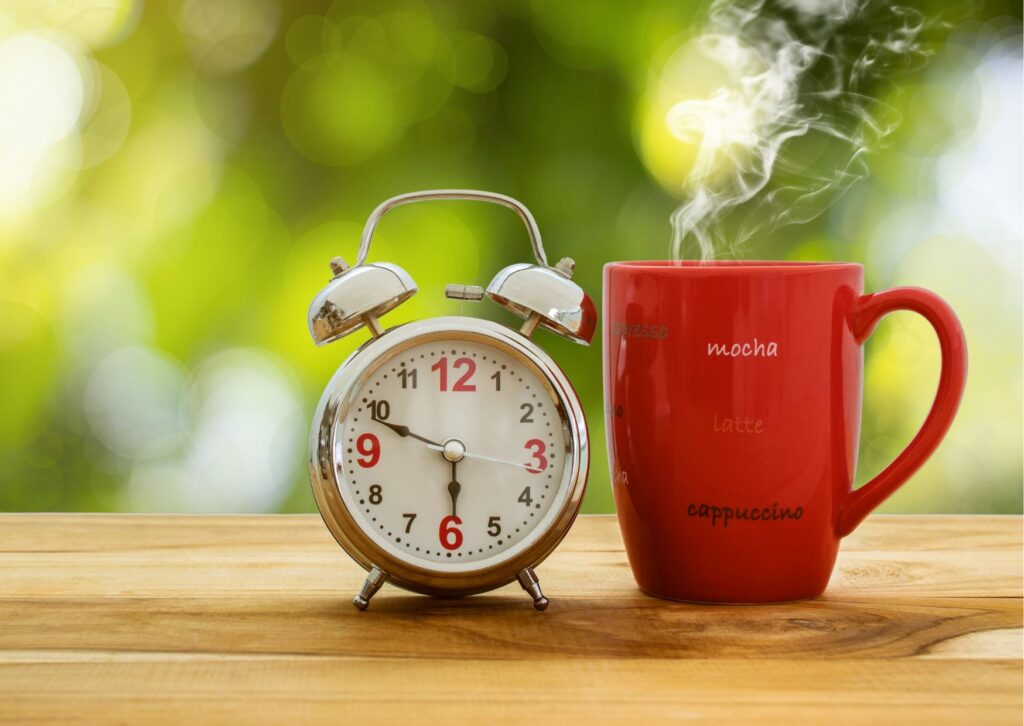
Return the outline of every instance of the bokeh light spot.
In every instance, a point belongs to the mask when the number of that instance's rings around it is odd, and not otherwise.
[[[186,413],[183,407],[187,371],[180,363],[161,351],[148,347],[129,347],[114,352],[104,359],[93,372],[85,391],[85,410],[90,428],[102,444],[112,452],[135,461],[156,458],[172,452],[182,444],[187,433]]]
[[[458,33],[454,41],[454,81],[461,87],[471,91],[482,93],[491,91],[503,81],[507,68],[507,58],[501,45],[486,36],[471,32]]]
[[[51,156],[61,141],[74,130],[83,106],[84,87],[78,61],[66,47],[51,37],[33,34],[21,34],[0,41],[0,215],[8,216],[29,210],[45,193],[49,178],[63,166]]]
[[[196,64],[202,69],[215,73],[230,73],[235,72],[251,64],[263,54],[275,35],[281,9],[274,0],[186,0],[181,4],[177,22],[189,41],[189,50]]]
[[[142,0],[98,0],[69,2],[34,0],[5,0],[3,12],[23,27],[43,27],[53,29],[74,38],[77,42],[90,48],[106,46],[117,42],[137,28],[142,12]]]
[[[344,54],[323,71],[313,72],[298,69],[285,85],[281,106],[282,121],[289,140],[298,151],[314,162],[328,166],[347,166],[369,158],[396,138],[394,90],[387,77],[373,64],[355,55]]]
[[[82,146],[81,167],[86,168],[93,167],[111,158],[122,146],[128,134],[131,122],[132,110],[131,100],[126,88],[118,76],[108,66],[93,62],[95,81],[90,105],[82,115],[80,135]]]
[[[188,397],[194,408],[194,424],[182,453],[150,463],[140,462],[132,472],[128,488],[133,508],[143,510],[201,512],[271,512],[285,496],[295,473],[295,462],[301,462],[305,423],[298,386],[283,362],[254,349],[231,349],[210,356],[196,368]]]

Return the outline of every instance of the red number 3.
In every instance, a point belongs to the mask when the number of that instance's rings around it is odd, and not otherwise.
[[[543,441],[539,439],[532,439],[526,442],[525,448],[532,450],[533,463],[526,463],[527,471],[534,474],[540,473],[546,469],[548,465],[547,459],[544,455],[546,447]]]
[[[380,444],[379,440],[374,434],[368,433],[364,433],[359,436],[356,442],[357,451],[366,458],[358,458],[357,463],[364,468],[369,468],[375,466],[378,462],[380,458]]]

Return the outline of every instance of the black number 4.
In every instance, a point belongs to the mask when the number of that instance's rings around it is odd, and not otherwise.
[[[487,534],[493,537],[495,537],[501,534],[500,516],[491,516],[488,521],[488,527]]]
[[[525,504],[528,506],[532,505],[533,501],[530,495],[530,487],[526,486],[519,496],[517,501]]]

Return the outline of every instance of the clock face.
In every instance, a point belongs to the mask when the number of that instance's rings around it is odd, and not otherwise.
[[[350,404],[336,424],[335,445],[340,495],[356,522],[376,544],[393,555],[424,568],[445,571],[478,570],[513,557],[541,537],[552,524],[571,487],[571,440],[564,408],[540,370],[522,356],[484,338],[472,340],[429,337],[394,352],[361,378],[361,385],[348,396]]]

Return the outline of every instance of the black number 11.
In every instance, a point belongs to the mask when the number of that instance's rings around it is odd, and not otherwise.
[[[399,376],[401,379],[403,389],[412,388],[417,388],[417,371],[414,369],[406,369],[404,368],[399,371]]]

